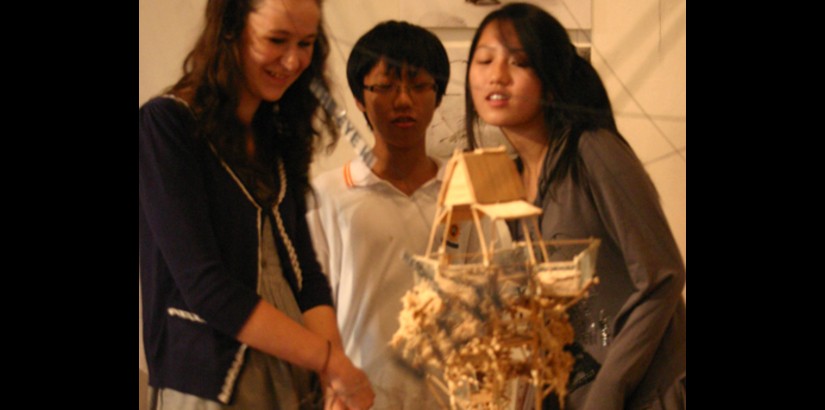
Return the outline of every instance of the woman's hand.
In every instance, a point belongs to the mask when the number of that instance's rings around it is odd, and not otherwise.
[[[324,398],[324,410],[347,410],[346,406],[340,398],[336,397],[331,387],[325,387]]]
[[[326,389],[325,408],[335,410],[342,409],[365,410],[372,408],[375,396],[368,378],[364,372],[355,367],[340,348],[333,346],[331,351],[328,365],[325,374],[321,374],[322,380],[327,380]]]

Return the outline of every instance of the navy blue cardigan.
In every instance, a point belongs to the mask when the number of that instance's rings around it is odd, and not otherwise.
[[[139,111],[139,253],[143,303],[144,339],[151,387],[172,389],[225,403],[230,400],[236,377],[242,365],[245,348],[235,338],[259,300],[256,290],[259,255],[259,236],[263,218],[275,211],[280,212],[286,232],[296,252],[304,281],[300,290],[283,240],[276,228],[274,234],[283,272],[303,312],[319,305],[333,305],[329,285],[317,262],[304,216],[305,204],[302,195],[287,184],[287,194],[277,210],[259,208],[229,167],[216,155],[205,141],[193,138],[194,118],[186,106],[170,98],[158,97],[144,104]]]

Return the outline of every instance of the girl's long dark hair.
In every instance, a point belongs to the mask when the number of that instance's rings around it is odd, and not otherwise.
[[[262,0],[208,0],[205,26],[193,49],[188,54],[183,65],[184,75],[168,91],[188,102],[197,119],[196,137],[210,141],[228,162],[245,164],[251,161],[246,153],[243,128],[236,114],[244,75],[241,59],[242,35],[247,17]],[[309,187],[308,174],[314,143],[322,135],[313,126],[313,120],[319,107],[319,101],[309,90],[309,84],[315,80],[328,89],[328,84],[323,74],[330,44],[320,24],[310,64],[297,80],[289,87],[277,103],[263,102],[256,113],[253,122],[258,150],[263,160],[273,165],[277,156],[282,158],[291,184],[295,184],[300,192],[306,193]],[[330,117],[322,112],[321,121],[329,131],[334,143],[337,137]],[[321,0],[316,0],[320,8]]]
[[[580,169],[578,150],[578,142],[583,132],[599,129],[608,129],[624,141],[617,129],[608,95],[598,74],[589,62],[578,55],[564,27],[552,16],[537,6],[524,3],[511,3],[487,15],[478,28],[471,43],[467,74],[465,78],[466,130],[470,149],[477,146],[474,128],[478,121],[478,114],[473,104],[469,79],[469,66],[472,62],[480,35],[488,24],[511,24],[534,71],[542,83],[542,112],[549,139],[548,158],[558,158],[556,166],[544,170],[539,194],[542,198],[553,183],[570,174],[577,183]]]

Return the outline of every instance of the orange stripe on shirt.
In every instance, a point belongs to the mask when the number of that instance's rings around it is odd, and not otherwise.
[[[344,175],[345,184],[346,184],[348,188],[353,188],[354,184],[352,179],[350,165],[352,163],[347,163],[344,167],[343,171]]]

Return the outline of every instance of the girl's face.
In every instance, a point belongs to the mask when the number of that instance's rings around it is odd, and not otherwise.
[[[536,74],[511,23],[507,22],[493,21],[484,28],[479,38],[469,68],[469,82],[474,106],[482,120],[491,125],[502,127],[505,131],[509,128],[518,129],[537,127],[543,127],[544,123],[542,112],[544,101],[541,81]]]
[[[245,85],[241,92],[241,99],[251,103],[259,103],[263,100],[272,102],[280,99],[288,88],[310,64],[320,20],[320,10],[316,1],[296,0],[261,0],[255,9],[250,12],[247,18],[241,41],[241,57],[244,75]]]

